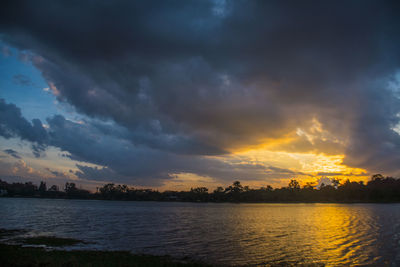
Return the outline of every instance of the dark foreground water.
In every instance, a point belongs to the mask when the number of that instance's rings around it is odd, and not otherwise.
[[[350,265],[400,266],[400,204],[244,204],[131,202],[83,200],[67,200],[0,198],[0,228],[21,228],[30,230],[33,235],[52,235],[75,238],[94,243],[83,246],[92,249],[121,250],[130,250],[135,253],[142,253],[162,255],[167,254],[177,257],[187,256],[211,263],[233,265],[254,265],[288,263],[318,263],[330,265]]]

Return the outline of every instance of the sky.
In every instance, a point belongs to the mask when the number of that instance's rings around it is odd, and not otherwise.
[[[196,186],[216,187],[229,185],[236,180],[253,187],[286,185],[292,178],[303,183],[333,178],[367,181],[371,174],[378,173],[400,177],[400,15],[400,4],[395,1],[227,1],[220,0],[204,1],[4,1],[0,14],[0,179],[10,181],[45,181],[50,185],[72,181],[85,188],[94,188],[108,182],[164,190],[186,190]]]

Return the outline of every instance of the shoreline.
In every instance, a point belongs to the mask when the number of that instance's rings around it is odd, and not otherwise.
[[[72,200],[79,200],[102,201],[106,201],[129,202],[148,202],[171,203],[211,203],[220,204],[224,203],[237,204],[400,204],[400,201],[275,201],[264,202],[260,201],[243,201],[239,202],[233,201],[193,201],[171,200],[141,200],[119,199],[108,199],[86,198],[72,198],[50,197],[28,196],[1,196],[0,199],[4,198],[13,199],[13,198],[20,199],[49,199]]]
[[[175,259],[169,256],[160,256],[133,254],[128,251],[107,251],[85,250],[73,250],[69,251],[65,250],[53,250],[40,247],[25,247],[21,245],[13,245],[0,243],[0,262],[6,266],[153,266],[190,267],[213,266],[208,264],[183,260]]]
[[[77,244],[85,244],[86,242],[76,239],[51,236],[23,236],[30,231],[23,229],[0,229],[0,263],[5,266],[145,266],[186,267],[204,267],[212,265],[186,258],[181,259],[172,257],[168,255],[160,256],[145,254],[134,254],[129,251],[116,251],[98,250],[78,249],[66,250],[65,247],[70,247]]]

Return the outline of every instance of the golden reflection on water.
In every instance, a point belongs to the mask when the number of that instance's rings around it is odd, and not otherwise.
[[[324,263],[332,265],[345,264],[350,264],[354,265],[361,264],[368,264],[372,260],[369,255],[373,255],[375,237],[377,233],[372,213],[366,209],[358,209],[355,207],[340,205],[332,205],[318,209],[318,213],[315,212],[312,217],[314,226],[315,244],[312,248],[314,252]]]
[[[372,212],[359,206],[332,204],[270,204],[266,207],[262,205],[253,204],[251,209],[237,209],[242,211],[236,215],[236,222],[231,225],[236,236],[235,240],[239,240],[240,253],[247,256],[243,259],[243,263],[260,262],[280,264],[322,264],[327,266],[348,265],[361,265],[370,264],[377,260],[375,256],[377,228],[376,221]]]

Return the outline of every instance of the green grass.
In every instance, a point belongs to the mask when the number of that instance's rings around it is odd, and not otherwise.
[[[202,263],[187,261],[178,261],[168,256],[134,255],[127,251],[100,251],[78,250],[69,251],[61,250],[51,250],[40,247],[27,247],[23,245],[44,245],[47,247],[57,247],[70,246],[84,242],[80,240],[69,238],[62,238],[51,236],[23,237],[18,236],[27,232],[26,230],[14,229],[0,229],[0,238],[6,238],[15,241],[18,245],[0,243],[0,266],[38,266],[42,267],[49,266],[61,267],[78,266],[141,266],[145,267],[150,266],[159,267],[157,266],[170,267],[190,267],[211,266]]]
[[[75,266],[141,266],[143,267],[152,266],[156,267],[161,266],[165,267],[192,266],[209,266],[201,263],[183,262],[178,262],[169,257],[144,255],[134,255],[128,252],[122,251],[74,251],[52,250],[49,251],[42,248],[24,247],[17,245],[12,245],[0,244],[0,262],[2,266]]]

